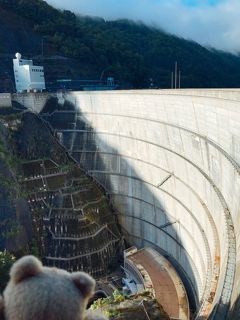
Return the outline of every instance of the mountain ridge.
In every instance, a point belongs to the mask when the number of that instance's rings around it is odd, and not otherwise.
[[[127,20],[105,21],[104,19],[79,16],[67,10],[62,11],[54,8],[42,0],[0,0],[0,61],[0,86],[6,86],[6,82],[10,89],[13,88],[12,57],[15,52],[19,51],[25,56],[34,58],[34,62],[43,64],[45,68],[47,81],[65,78],[74,79],[98,79],[102,77],[112,76],[120,82],[125,88],[147,88],[151,87],[166,88],[171,87],[171,73],[177,60],[182,73],[182,87],[210,88],[223,87],[239,87],[240,79],[240,56],[225,52],[203,47],[195,42],[179,38],[153,27]],[[64,61],[56,56],[67,57]]]

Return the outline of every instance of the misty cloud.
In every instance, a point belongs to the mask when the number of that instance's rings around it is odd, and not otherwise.
[[[99,16],[109,20],[121,18],[126,18],[144,22],[148,24],[158,26],[166,31],[188,39],[191,39],[205,45],[233,52],[240,52],[240,0],[146,0],[67,0],[48,0],[47,2],[57,7],[71,10],[82,15]]]

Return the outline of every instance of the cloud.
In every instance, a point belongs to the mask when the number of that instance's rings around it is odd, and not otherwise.
[[[109,20],[121,18],[126,18],[144,22],[148,24],[153,24],[160,27],[168,32],[172,33],[185,38],[195,40],[201,44],[232,52],[240,52],[240,0],[120,0],[61,0],[48,0],[47,2],[57,7],[71,10],[84,15],[99,16]]]

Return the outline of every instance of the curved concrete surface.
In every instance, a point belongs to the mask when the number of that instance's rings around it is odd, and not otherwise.
[[[240,90],[150,90],[146,91],[80,92],[73,92],[64,96],[58,96],[61,104],[65,99],[73,103],[76,111],[58,111],[51,115],[50,120],[56,117],[65,117],[66,113],[73,113],[74,117],[55,128],[60,139],[66,146],[70,152],[107,190],[118,213],[118,218],[125,236],[131,245],[153,247],[169,259],[177,269],[185,284],[190,300],[194,297],[196,305],[195,319],[220,319],[233,318],[238,311],[229,315],[240,295],[240,169]],[[39,112],[41,108],[39,101],[34,110]]]
[[[179,276],[168,260],[151,248],[146,248],[138,250],[139,251],[133,249],[137,247],[131,247],[130,250],[126,250],[125,253],[124,268],[130,271],[130,280],[131,278],[131,265],[142,275],[143,281],[143,285],[150,290],[152,290],[154,296],[159,303],[167,313],[171,319],[189,320],[190,318],[189,305],[187,295],[182,282]]]

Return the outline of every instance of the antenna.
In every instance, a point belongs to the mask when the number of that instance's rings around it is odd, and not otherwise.
[[[44,38],[42,38],[41,40],[41,44],[42,58],[44,54]]]

